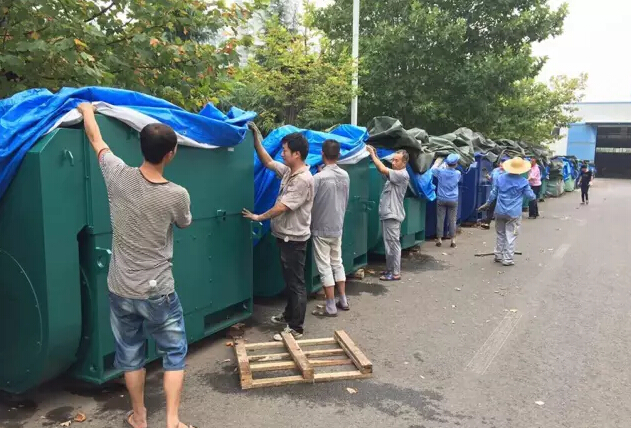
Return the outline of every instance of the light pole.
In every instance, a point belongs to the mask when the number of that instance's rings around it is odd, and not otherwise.
[[[351,125],[357,125],[358,107],[358,97],[356,93],[358,89],[358,67],[359,45],[359,14],[360,4],[359,0],[353,0],[353,11],[352,40],[352,48],[353,72],[352,87],[355,94],[351,102]]]

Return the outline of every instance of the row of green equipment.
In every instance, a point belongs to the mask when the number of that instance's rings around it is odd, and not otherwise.
[[[114,367],[114,340],[110,329],[107,275],[111,252],[112,233],[106,188],[97,161],[82,128],[66,128],[52,131],[29,150],[8,190],[0,201],[0,308],[2,330],[0,356],[0,389],[12,393],[22,393],[68,370],[76,378],[100,384],[121,374]],[[174,273],[176,288],[184,309],[188,340],[194,342],[250,316],[252,312],[252,277],[254,224],[243,219],[241,209],[253,205],[253,186],[252,139],[250,135],[245,142],[235,147],[208,150],[180,147],[177,155],[167,169],[165,176],[189,190],[192,203],[193,223],[189,228],[174,231]],[[118,121],[99,115],[97,119],[103,135],[115,154],[131,165],[139,165],[142,159],[138,133]],[[154,343],[148,342],[147,361],[158,358]],[[230,171],[230,180],[226,180],[225,171]]]

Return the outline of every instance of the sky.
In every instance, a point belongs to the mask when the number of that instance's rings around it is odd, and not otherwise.
[[[583,101],[588,102],[627,101],[631,100],[631,56],[629,47],[631,46],[631,0],[565,0],[569,7],[569,15],[564,22],[564,31],[562,35],[533,46],[533,53],[538,56],[549,56],[548,61],[538,78],[545,82],[552,76],[562,74],[574,77],[583,72],[588,74],[587,87]],[[564,0],[549,0],[550,6],[557,7],[562,4]]]
[[[533,53],[538,56],[548,56],[548,60],[539,77],[540,81],[547,82],[551,76],[564,74],[574,78],[583,72],[588,74],[588,81],[583,102],[631,101],[631,0],[547,0],[551,6],[556,8],[565,2],[569,5],[569,14],[564,23],[564,33],[556,38],[547,40],[533,46]],[[332,0],[314,0],[317,6],[325,5]]]

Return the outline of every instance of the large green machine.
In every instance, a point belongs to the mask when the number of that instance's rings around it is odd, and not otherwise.
[[[404,206],[406,217],[401,225],[401,236],[400,240],[402,249],[407,249],[420,244],[425,241],[426,207],[426,200],[423,198],[416,198],[408,189],[408,193],[404,199]],[[370,253],[384,255],[385,251],[383,240],[381,221],[379,217],[378,209],[370,211],[368,226],[368,248]],[[378,207],[381,194],[384,184],[384,179],[375,166],[371,163],[369,177],[370,182],[369,191],[369,199]]]
[[[374,204],[369,201],[369,189],[368,185],[369,175],[369,162],[367,158],[355,164],[339,164],[348,172],[350,180],[349,200],[344,222],[344,230],[342,240],[342,253],[343,263],[347,274],[353,272],[367,264],[367,248],[368,212],[372,210]],[[254,248],[254,296],[269,297],[280,294],[285,287],[280,266],[279,251],[274,237],[268,232]],[[321,289],[319,274],[313,256],[311,242],[308,246],[305,270],[305,277],[308,293],[314,293]]]
[[[41,139],[26,155],[16,176],[0,202],[0,312],[1,322],[0,389],[13,393],[22,393],[69,369],[76,378],[101,384],[121,374],[113,367],[114,342],[110,327],[107,276],[111,253],[111,229],[106,188],[95,156],[82,128],[55,130]],[[255,225],[241,217],[241,208],[253,206],[253,154],[251,134],[245,141],[236,147],[207,150],[180,146],[177,155],[166,171],[166,177],[189,190],[193,222],[189,229],[175,230],[173,268],[177,291],[183,306],[189,344],[250,316],[252,312],[252,241]],[[97,119],[104,139],[116,154],[130,165],[139,165],[142,159],[137,132],[118,121],[99,115]],[[147,345],[147,361],[159,358],[152,342]]]

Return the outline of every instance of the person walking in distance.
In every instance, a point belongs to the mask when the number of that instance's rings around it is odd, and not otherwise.
[[[346,311],[350,309],[345,291],[345,284],[346,278],[342,258],[342,238],[344,221],[349,195],[350,181],[348,173],[337,165],[340,154],[340,145],[337,141],[330,139],[323,142],[322,155],[324,166],[314,177],[314,200],[312,212],[311,232],[314,255],[321,282],[324,289],[326,301],[325,307],[319,307],[311,313],[317,316],[325,316],[332,317],[337,316],[337,307]],[[338,289],[338,300],[335,299],[335,285]]]
[[[520,175],[529,171],[531,167],[529,163],[521,158],[516,157],[504,162],[503,166],[506,173],[500,176],[492,190],[488,200],[479,210],[486,210],[493,201],[497,201],[495,212],[496,216],[495,220],[497,237],[495,251],[495,262],[501,263],[505,266],[513,266],[516,240],[521,222],[523,198],[532,200],[536,197],[527,180]]]
[[[271,231],[277,242],[280,252],[281,269],[287,290],[287,304],[283,313],[271,318],[272,323],[286,326],[283,331],[290,334],[296,339],[301,338],[304,333],[304,326],[307,304],[307,293],[304,273],[306,259],[307,243],[311,235],[311,215],[314,198],[314,179],[305,162],[309,149],[309,144],[306,138],[300,133],[289,134],[282,138],[282,158],[284,163],[274,161],[263,147],[258,130],[254,124],[249,124],[254,134],[254,146],[259,159],[266,168],[276,173],[281,180],[280,188],[275,205],[268,211],[258,216],[243,208],[243,216],[257,222],[271,220]],[[281,335],[277,334],[272,337],[277,341],[282,341]]]
[[[531,164],[531,168],[528,175],[528,182],[536,197],[536,198],[529,202],[529,219],[535,219],[539,216],[538,205],[538,201],[542,184],[541,179],[541,173],[540,168],[537,163],[537,159],[532,158],[530,162]]]
[[[495,168],[492,171],[487,177],[491,184],[491,189],[495,186],[500,175],[504,174],[505,172],[503,168],[503,162],[509,159],[508,157],[504,156],[500,160],[500,164]],[[485,219],[481,222],[481,227],[486,230],[490,229],[490,225],[493,219],[495,211],[496,204],[496,200],[491,203],[486,211]]]
[[[367,145],[366,147],[378,171],[383,174],[386,180],[380,199],[379,208],[379,214],[382,225],[382,230],[386,255],[386,269],[379,278],[384,281],[399,281],[401,277],[401,251],[400,234],[401,224],[405,218],[404,199],[410,179],[406,168],[410,155],[404,150],[397,151],[392,158],[392,169],[386,167],[378,157],[375,148]]]
[[[432,168],[432,175],[438,179],[437,194],[437,237],[436,246],[442,246],[442,241],[444,230],[445,218],[447,215],[449,229],[451,234],[451,247],[456,248],[456,235],[457,231],[456,227],[459,195],[459,185],[462,175],[460,171],[456,169],[460,158],[458,154],[449,154],[445,160],[446,168],[440,168],[442,160],[437,158]]]
[[[126,416],[125,423],[134,428],[147,428],[147,411],[144,403],[146,335],[153,337],[159,352],[163,354],[164,386],[166,398],[166,428],[186,428],[179,418],[180,397],[183,386],[187,342],[182,307],[175,289],[172,269],[173,247],[173,225],[181,228],[188,227],[192,222],[189,193],[183,188],[163,178],[164,167],[173,160],[177,150],[177,135],[170,127],[160,124],[151,124],[144,127],[140,133],[141,150],[144,160],[139,168],[131,167],[115,155],[103,140],[90,102],[78,105],[79,112],[83,115],[85,130],[91,145],[97,155],[108,193],[112,227],[112,254],[108,276],[111,327],[116,344],[114,366],[124,372],[125,382],[131,398],[132,410]]]
[[[581,204],[589,204],[589,189],[593,180],[593,173],[589,168],[587,164],[582,164],[579,179],[579,185],[581,189],[581,200],[582,200]]]

